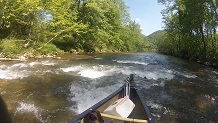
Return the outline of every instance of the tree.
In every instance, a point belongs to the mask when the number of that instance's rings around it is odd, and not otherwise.
[[[163,12],[168,37],[167,39],[169,43],[170,47],[174,47],[169,52],[174,55],[178,55],[184,58],[199,60],[205,62],[205,61],[209,61],[213,56],[213,60],[217,54],[215,50],[212,50],[217,47],[215,41],[216,43],[216,38],[214,38],[217,32],[216,30],[218,25],[217,20],[217,7],[217,1],[213,0],[157,0],[161,3],[167,6],[167,8]],[[215,61],[217,62],[217,58]]]
[[[35,33],[35,28],[37,28],[38,21],[37,19],[40,14],[40,12],[42,9],[40,6],[40,1],[38,0],[31,1],[33,0],[22,1],[10,0],[11,1],[3,0],[1,2],[0,0],[0,5],[2,6],[0,9],[0,21],[1,27],[0,25],[1,38],[4,38],[9,36],[17,38],[33,38]]]
[[[131,21],[129,15],[128,8],[122,0],[58,0],[54,1],[42,0],[27,0],[23,1],[7,0],[1,0],[0,3],[0,39],[5,42],[3,47],[7,47],[9,41],[13,41],[14,46],[18,45],[18,49],[22,49],[21,53],[27,51],[30,52],[41,52],[52,51],[46,48],[55,49],[55,44],[60,49],[66,51],[85,51],[89,52],[96,51],[138,51],[144,50],[147,45],[145,45],[144,37],[141,33],[140,26],[136,23]],[[19,39],[19,43],[14,41]]]

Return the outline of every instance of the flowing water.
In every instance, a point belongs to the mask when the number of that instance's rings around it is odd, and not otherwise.
[[[12,62],[10,61],[0,62],[0,93],[6,102],[14,123],[30,123],[34,122],[39,123],[64,123],[70,121],[76,114],[80,113],[113,92],[125,82],[123,80],[131,74],[135,74],[135,81],[144,97],[151,112],[155,119],[155,122],[160,123],[214,123],[218,122],[218,70],[203,66],[198,64],[168,56],[152,53],[137,53],[133,54],[103,54],[91,55],[83,57],[64,56],[63,60],[47,59],[34,60],[26,62]]]

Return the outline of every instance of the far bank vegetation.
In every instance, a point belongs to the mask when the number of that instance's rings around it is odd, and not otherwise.
[[[147,51],[151,50],[151,44],[143,34],[141,34],[141,30],[139,24],[131,20],[129,15],[128,8],[122,0],[55,0],[55,2],[43,0],[27,0],[23,1],[11,0],[0,0],[0,57],[12,57],[16,54],[20,54],[27,58],[39,55],[53,55],[68,52],[78,53],[83,52],[130,52]]]

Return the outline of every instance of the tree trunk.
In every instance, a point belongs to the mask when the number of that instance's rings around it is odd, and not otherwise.
[[[205,63],[207,51],[205,37],[204,36],[203,27],[201,25],[200,29],[201,37],[203,45],[203,59]]]

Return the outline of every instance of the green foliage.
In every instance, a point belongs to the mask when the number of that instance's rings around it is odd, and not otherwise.
[[[209,62],[212,64],[218,64],[217,53],[217,39],[218,15],[217,13],[218,9],[218,2],[215,0],[163,0],[159,0],[159,2],[166,5],[167,7],[162,13],[165,20],[166,29],[167,33],[166,37],[164,41],[163,40],[157,43],[159,51],[167,54],[179,56],[183,58],[191,59],[200,61],[205,62]]]
[[[6,39],[5,39],[1,41],[0,48],[0,52],[2,52],[7,55],[10,54],[24,54],[26,52],[32,52],[34,49],[31,47],[29,47],[25,48],[24,45],[26,41],[22,40]],[[36,54],[38,55],[41,54],[52,54],[63,53],[63,51],[58,48],[53,44],[48,44],[46,45],[40,49],[36,50],[37,51],[33,53]],[[43,43],[40,43],[36,46],[39,47],[40,47],[44,45]]]
[[[159,30],[151,34],[147,37],[148,42],[150,43],[150,47],[153,48],[150,50],[155,51],[157,51],[158,48],[161,52],[165,52],[165,50],[163,49],[166,49],[162,47],[164,47],[164,44],[168,43],[166,42],[163,44],[164,41],[167,41],[166,37],[166,33],[167,34],[165,30]]]
[[[22,53],[22,49],[21,51],[23,41],[15,40],[13,40],[5,39],[1,41],[0,48],[0,52],[2,52],[6,54],[18,54]]]
[[[58,48],[53,44],[47,44],[47,45],[40,49],[35,52],[35,54],[45,54],[43,55],[47,54],[51,54],[49,55],[54,54],[63,53],[63,51]],[[42,43],[41,45],[43,45]]]
[[[120,38],[123,42],[124,46],[122,47],[122,51],[133,51],[137,52],[142,51],[149,51],[152,49],[148,49],[151,47],[151,44],[147,38],[142,34],[141,35],[141,30],[139,24],[138,24],[135,22],[130,22],[130,24],[129,25],[125,25],[125,27],[123,27],[120,31]]]
[[[35,1],[29,0],[24,1],[10,0],[2,0],[4,1],[0,1],[0,5],[4,6],[0,8],[0,18],[1,23],[0,30],[1,34],[2,34],[0,38],[4,38],[10,36],[10,37],[19,38],[33,38],[35,33],[34,31],[37,27],[39,14],[42,9],[40,5],[39,6],[40,2],[39,0],[33,0]]]
[[[38,0],[27,0],[23,1],[17,0],[0,0],[0,39],[8,39],[12,38],[23,41],[22,43],[12,42],[11,44],[4,41],[1,46],[3,52],[20,53],[24,53],[25,51],[34,52],[37,54],[42,54],[58,52],[62,50],[66,52],[73,50],[90,52],[97,51],[147,51],[151,45],[144,35],[142,35],[139,24],[131,21],[128,11],[128,7],[125,5],[123,0],[58,0],[54,1]],[[11,49],[7,47],[14,47]]]

